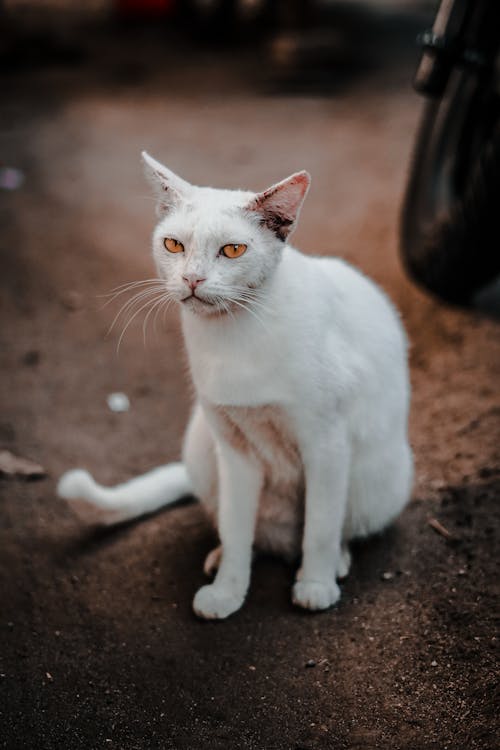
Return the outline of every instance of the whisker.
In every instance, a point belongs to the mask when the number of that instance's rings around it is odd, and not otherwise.
[[[148,300],[137,310],[131,316],[123,329],[121,334],[118,340],[117,347],[117,355],[119,352],[120,346],[124,336],[127,330],[133,321],[142,310],[155,302],[163,296],[163,292],[162,295],[152,300]]]
[[[157,334],[157,322],[159,314],[163,311],[163,323],[165,320],[165,315],[174,300],[172,296],[167,294],[162,304],[157,308],[153,322],[153,327],[156,336]]]
[[[143,339],[144,347],[146,344],[146,332],[148,320],[150,316],[154,310],[158,311],[165,300],[165,294],[162,294],[152,305],[150,309],[147,313],[143,322]]]
[[[121,306],[116,315],[110,327],[109,332],[111,332],[119,317],[129,311],[135,304],[140,303],[144,299],[160,291],[152,289],[153,290],[148,290],[139,292],[134,295]]]
[[[163,323],[165,326],[165,318],[169,308],[173,301],[174,302],[175,301],[175,297],[173,295],[172,297],[168,302],[165,307],[163,311],[162,320],[163,318]]]
[[[159,292],[159,289],[150,289],[148,290],[143,290],[137,293],[130,299],[123,304],[115,316],[110,326],[106,335],[108,336],[111,332],[116,324],[118,320],[121,315],[127,312],[136,304],[141,302],[142,300]]]
[[[245,301],[252,305],[257,307],[263,312],[270,314],[274,313],[273,312],[272,308],[259,300],[251,296],[241,293],[238,297],[241,301]]]
[[[153,282],[160,282],[161,280],[157,277],[155,278],[139,280],[135,280],[118,285],[110,290],[109,292],[97,295],[96,296],[100,297],[104,297],[109,296],[121,290],[134,287],[139,285],[146,284]]]
[[[109,292],[104,294],[96,295],[99,298],[104,298],[109,297],[111,298],[104,304],[102,309],[105,307],[117,297],[126,292],[136,288],[140,286],[149,285],[163,285],[163,282],[157,278],[155,279],[151,279],[132,282],[127,283],[119,286],[115,288]]]
[[[240,301],[235,299],[231,299],[231,303],[235,304],[245,310],[253,316],[263,327],[267,331],[265,324],[255,311],[251,309],[251,307]]]
[[[235,317],[232,310],[231,309],[230,305],[225,300],[221,300],[222,302],[223,307],[232,320],[233,322],[235,319]]]
[[[228,289],[228,293],[233,299],[237,298],[243,301],[247,301],[253,305],[258,306],[264,312],[272,313],[273,311],[271,307],[263,302],[263,293],[256,289],[251,289],[245,286],[234,285]]]

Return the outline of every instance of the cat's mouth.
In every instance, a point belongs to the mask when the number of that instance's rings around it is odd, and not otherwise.
[[[213,305],[214,303],[206,299],[204,299],[200,297],[193,292],[192,294],[188,295],[180,300],[183,304],[184,303],[190,300],[195,300],[203,304],[209,305]]]
[[[185,305],[194,312],[199,312],[211,310],[215,309],[215,303],[209,299],[203,298],[197,295],[193,292],[192,294],[188,295],[180,300],[181,304]]]
[[[223,305],[221,306],[219,300],[203,298],[194,293],[193,293],[183,298],[180,299],[180,303],[184,305],[190,312],[206,317],[217,317],[226,315],[228,313],[228,309]]]

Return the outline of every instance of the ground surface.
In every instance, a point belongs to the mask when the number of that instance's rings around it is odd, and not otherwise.
[[[397,259],[396,221],[419,104],[409,85],[413,51],[395,59],[394,66],[363,71],[333,94],[309,96],[274,93],[226,59],[224,64],[205,53],[191,63],[177,52],[152,69],[137,63],[142,48],[121,58],[100,47],[97,66],[91,62],[73,69],[53,67],[13,75],[4,82],[2,161],[27,173],[23,188],[2,196],[2,369],[0,446],[43,463],[50,477],[36,482],[0,480],[0,746],[12,750],[67,748],[214,748],[284,750],[343,748],[467,749],[495,747],[497,645],[494,620],[498,577],[494,554],[500,484],[500,324],[477,313],[455,311],[425,297],[405,280]],[[199,506],[185,505],[126,528],[104,531],[83,525],[54,493],[57,475],[73,465],[87,466],[102,482],[115,482],[177,457],[191,398],[175,311],[143,342],[142,324],[130,327],[116,355],[118,333],[104,337],[117,309],[96,297],[123,282],[152,276],[148,245],[154,210],[138,164],[138,152],[145,147],[193,182],[260,189],[298,168],[308,168],[315,180],[294,242],[309,252],[340,254],[380,281],[401,310],[411,341],[413,400],[410,435],[416,458],[417,477],[412,503],[387,534],[358,546],[339,607],[313,617],[296,610],[289,601],[293,570],[271,559],[256,562],[249,599],[239,614],[222,623],[202,623],[191,614],[191,598],[203,580],[202,561],[215,540]],[[105,405],[107,394],[125,390],[132,404],[129,413],[112,414]],[[452,535],[447,540],[427,523],[436,517]]]

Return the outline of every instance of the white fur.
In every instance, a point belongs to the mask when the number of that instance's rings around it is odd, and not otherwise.
[[[385,295],[370,280],[339,259],[304,256],[283,241],[294,226],[310,180],[303,172],[260,194],[192,187],[145,154],[150,173],[158,188],[161,217],[152,240],[159,278],[165,281],[166,293],[182,303],[182,325],[197,400],[184,442],[183,463],[164,467],[112,489],[100,488],[86,472],[69,472],[60,480],[59,495],[71,500],[77,497],[126,519],[150,512],[191,491],[204,502],[216,520],[222,547],[207,558],[206,571],[219,567],[214,581],[198,590],[193,603],[195,613],[206,618],[224,618],[241,607],[248,589],[253,546],[290,557],[302,550],[302,562],[292,594],[294,603],[311,610],[327,608],[337,601],[340,594],[336,579],[347,574],[350,562],[348,541],[380,530],[393,520],[409,499],[412,483],[412,457],[407,437],[409,397],[406,340],[399,318]],[[217,250],[226,243],[245,243],[249,249],[238,259],[221,258]],[[184,253],[169,254],[162,245],[165,237],[173,237],[184,244]],[[203,279],[196,291],[201,300],[186,299],[189,288],[183,277]]]

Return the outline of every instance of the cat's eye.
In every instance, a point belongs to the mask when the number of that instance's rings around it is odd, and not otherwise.
[[[243,255],[247,249],[247,244],[225,244],[220,250],[220,254],[221,254],[228,258],[237,258]]]
[[[171,253],[178,253],[184,251],[184,247],[182,243],[173,238],[165,238],[163,242],[166,249]]]

